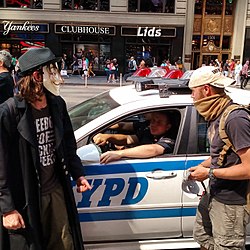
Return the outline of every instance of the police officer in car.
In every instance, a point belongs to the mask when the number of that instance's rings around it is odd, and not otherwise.
[[[151,113],[150,125],[145,129],[139,133],[131,135],[117,134],[97,134],[93,139],[97,145],[102,146],[108,143],[112,143],[116,145],[123,146],[135,146],[135,147],[119,150],[106,152],[101,155],[100,162],[105,164],[109,162],[115,161],[121,159],[122,157],[135,158],[148,158],[152,157],[166,153],[172,153],[174,148],[175,140],[171,139],[168,132],[169,132],[172,126],[170,114],[160,111],[158,112]]]

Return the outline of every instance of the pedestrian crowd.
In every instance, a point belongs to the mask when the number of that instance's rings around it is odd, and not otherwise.
[[[249,60],[247,59],[243,65],[241,64],[240,60],[236,59],[228,59],[223,62],[221,62],[217,59],[210,61],[209,66],[213,66],[218,67],[223,74],[224,76],[229,77],[235,80],[235,84],[232,85],[237,86],[243,89],[246,87],[250,78],[250,71]]]

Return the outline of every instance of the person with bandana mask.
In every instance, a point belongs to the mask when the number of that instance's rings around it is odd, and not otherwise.
[[[204,66],[194,71],[189,82],[189,87],[192,91],[192,97],[197,110],[208,122],[208,137],[210,144],[210,157],[198,165],[190,168],[190,179],[201,181],[209,178],[209,187],[208,191],[201,199],[197,211],[193,234],[195,241],[200,244],[201,249],[214,249],[218,250],[233,249],[245,249],[246,227],[249,220],[249,208],[247,200],[248,186],[248,181],[250,178],[250,122],[248,110],[242,109],[236,109],[230,112],[225,121],[225,131],[235,150],[229,149],[222,164],[220,164],[220,156],[224,146],[226,145],[222,140],[219,133],[219,128],[220,120],[226,108],[232,104],[232,101],[225,91],[225,88],[235,82],[234,80],[223,75],[218,68],[211,66]]]
[[[0,107],[0,213],[1,217],[0,234],[0,250],[60,250],[84,250],[79,220],[71,185],[71,177],[76,181],[77,191],[82,192],[92,189],[85,177],[80,158],[76,154],[76,143],[71,123],[64,100],[59,96],[60,85],[63,81],[56,63],[57,59],[49,48],[35,48],[29,50],[19,58],[20,73],[21,77],[19,83],[20,92],[18,96],[13,98],[12,106],[6,101]]]

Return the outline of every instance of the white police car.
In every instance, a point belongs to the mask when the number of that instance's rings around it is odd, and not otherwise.
[[[135,86],[131,85],[110,90],[86,101],[76,106],[69,111],[75,133],[79,154],[82,158],[86,171],[86,177],[93,188],[83,194],[75,193],[84,240],[86,249],[106,249],[111,250],[134,249],[152,250],[161,249],[184,249],[198,247],[192,238],[193,224],[199,199],[203,191],[203,187],[198,183],[198,195],[189,190],[183,191],[182,184],[186,169],[197,164],[209,156],[209,148],[206,137],[207,126],[205,121],[197,112],[193,105],[193,101],[190,94],[176,94],[171,91],[168,98],[160,98],[159,91],[155,89],[139,92],[135,91]],[[93,136],[100,132],[110,132],[110,126],[122,121],[134,121],[142,119],[143,114],[160,110],[167,110],[173,113],[175,118],[176,138],[175,148],[172,154],[146,159],[124,159],[104,165],[99,164],[91,155],[85,154],[85,145],[92,143]],[[250,92],[228,87],[228,93],[237,103],[248,104],[250,99]],[[161,91],[164,96],[170,92]]]

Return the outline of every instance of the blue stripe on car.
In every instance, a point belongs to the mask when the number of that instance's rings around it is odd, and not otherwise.
[[[189,168],[189,167],[197,165],[202,160],[191,160],[187,161],[187,166],[185,166],[186,161],[184,160],[170,161],[164,160],[166,161],[152,162],[148,161],[136,162],[131,162],[115,164],[101,165],[95,165],[85,166],[86,170],[86,176],[110,174],[131,173],[135,173],[151,171],[154,169],[159,169],[167,171],[176,170],[185,170],[185,168]]]
[[[101,221],[118,220],[144,219],[159,218],[181,217],[194,216],[195,216],[196,212],[196,208],[176,208],[172,209],[155,209],[151,210],[145,209],[147,210],[125,211],[101,212],[83,213],[79,213],[79,218],[81,222]]]

